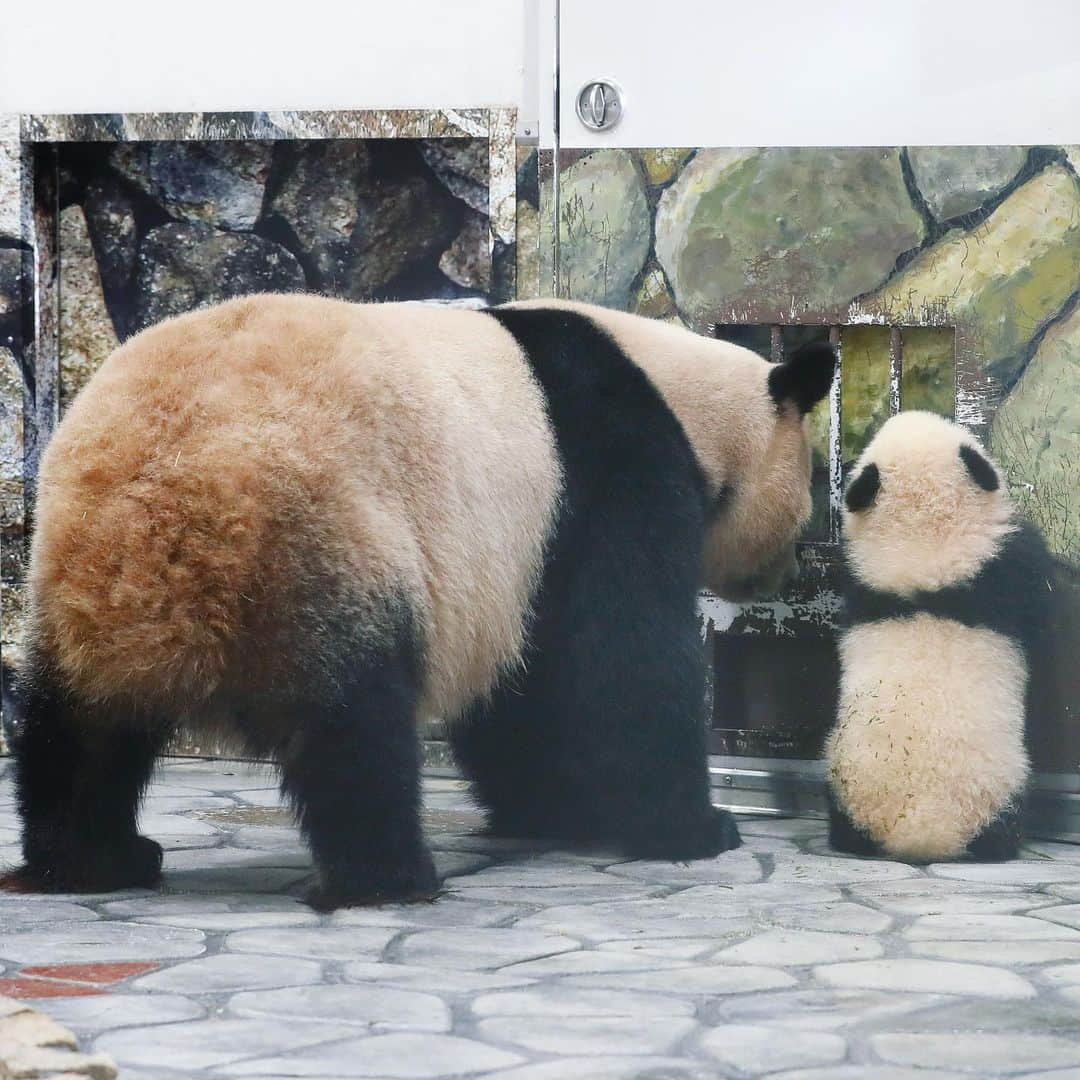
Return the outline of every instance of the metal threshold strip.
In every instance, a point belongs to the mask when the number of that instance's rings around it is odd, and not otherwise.
[[[826,817],[825,774],[823,762],[811,760],[786,760],[712,755],[709,762],[713,803],[735,812],[772,816]],[[1035,838],[1080,843],[1080,773],[1037,773],[1032,778],[1026,824],[1028,834]]]

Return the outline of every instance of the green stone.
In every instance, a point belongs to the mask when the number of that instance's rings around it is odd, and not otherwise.
[[[651,318],[666,319],[676,314],[676,307],[667,285],[663,272],[657,265],[647,269],[631,303],[631,310],[636,313]]]
[[[891,331],[887,326],[855,325],[842,328],[841,335],[842,377],[841,384],[842,452],[845,463],[855,460],[890,414],[890,349]]]
[[[1027,348],[1040,331],[1057,315],[1080,286],[1080,181],[1064,166],[1052,166],[1012,193],[983,224],[967,232],[955,230],[918,257],[859,308],[881,315],[894,324],[963,323],[971,334],[973,346],[990,374],[1008,384],[1018,375]]]
[[[1049,329],[1023,374],[995,415],[991,429],[990,446],[1005,472],[1011,492],[1027,516],[1042,529],[1052,550],[1080,563],[1080,306],[1066,318]]]
[[[693,151],[689,148],[657,148],[639,150],[639,157],[649,184],[656,186],[667,183],[674,178],[685,161]]]
[[[1027,148],[1017,146],[961,146],[957,147],[911,147],[908,153],[916,183],[930,210],[940,221],[971,212],[999,194],[1017,175],[1027,159]]]
[[[905,327],[901,333],[902,351],[901,406],[903,410],[921,410],[933,412],[951,419],[955,411],[955,331],[948,327]]]
[[[531,299],[539,296],[540,253],[539,246],[540,239],[539,218],[537,210],[524,201],[519,201],[516,209],[517,221],[516,250],[516,295],[518,299]]]
[[[899,255],[919,246],[924,236],[923,220],[913,207],[903,179],[899,151],[894,149],[798,148],[753,151],[729,149],[700,151],[661,197],[656,218],[656,251],[682,313],[697,321],[751,322],[788,321],[804,312],[840,312],[851,300],[885,282]]]
[[[650,213],[643,182],[629,152],[622,150],[600,150],[580,158],[562,172],[560,187],[559,226],[562,294],[566,297],[626,310],[631,298],[631,287],[643,268],[651,245]]]

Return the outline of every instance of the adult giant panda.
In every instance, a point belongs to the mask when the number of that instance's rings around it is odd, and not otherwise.
[[[1065,729],[1077,695],[1074,657],[1064,666],[1058,644],[1069,617],[1069,570],[1050,555],[1038,530],[1018,517],[995,468],[969,431],[933,414],[912,411],[889,419],[860,457],[845,496],[845,554],[849,573],[847,627],[840,640],[841,686],[838,721],[826,744],[830,789],[830,838],[833,848],[863,854],[879,853],[921,862],[971,855],[988,861],[1016,857],[1020,838],[1022,802],[1029,771],[1024,718],[1038,706],[1045,727]]]
[[[419,820],[418,714],[447,717],[458,757],[497,830],[571,844],[613,845],[630,855],[683,859],[715,854],[740,844],[733,818],[710,805],[694,598],[703,576],[722,595],[738,598],[775,585],[791,563],[793,540],[809,513],[809,456],[803,416],[829,389],[835,357],[821,345],[774,366],[746,350],[638,317],[575,304],[519,304],[484,312],[269,295],[244,298],[169,320],[127,341],[94,376],[61,423],[42,460],[29,574],[29,654],[19,690],[24,716],[14,752],[25,864],[11,882],[47,890],[105,890],[155,882],[162,862],[159,845],[136,833],[137,802],[164,744],[180,725],[232,737],[249,752],[275,759],[320,873],[316,906],[431,895],[438,883]]]

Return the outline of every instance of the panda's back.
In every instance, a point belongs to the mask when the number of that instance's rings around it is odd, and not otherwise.
[[[842,674],[839,719],[825,746],[831,781],[840,803],[856,823],[892,855],[916,859],[948,858],[962,854],[968,842],[990,823],[1026,782],[1028,763],[1023,741],[1026,664],[1022,650],[1012,639],[984,626],[973,626],[924,612],[915,615],[861,622],[845,632],[840,644]]]
[[[559,465],[540,390],[511,335],[484,313],[409,305],[357,305],[305,296],[255,296],[169,320],[133,338],[112,356],[76,400],[43,457],[31,577],[35,635],[78,688],[95,697],[121,690],[157,694],[210,692],[247,641],[249,666],[273,647],[298,649],[297,631],[317,637],[335,605],[362,617],[388,596],[402,596],[426,643],[426,706],[451,712],[519,655],[524,619],[558,498]]]

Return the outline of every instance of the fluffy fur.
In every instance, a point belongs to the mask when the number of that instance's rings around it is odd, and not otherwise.
[[[769,392],[770,365],[745,350],[637,319],[582,307],[471,312],[398,305],[355,305],[309,297],[260,295],[163,322],[123,345],[89,383],[59,427],[42,461],[30,574],[29,651],[21,685],[16,777],[26,865],[18,881],[48,890],[108,889],[155,880],[161,849],[135,831],[136,808],[156,756],[178,725],[212,729],[277,762],[320,872],[317,906],[431,895],[438,882],[420,830],[416,715],[436,714],[456,723],[455,745],[499,829],[670,857],[716,853],[739,842],[732,820],[709,805],[693,592],[704,575],[731,594],[773,574],[809,510],[809,460],[802,417],[812,365],[786,369],[793,400],[777,407]]]
[[[845,553],[850,576],[847,593],[849,627],[841,638],[841,688],[838,723],[825,744],[831,791],[831,841],[836,848],[866,853],[876,851],[915,861],[955,858],[966,853],[989,859],[1013,857],[1019,843],[1020,809],[1029,768],[1024,738],[1030,666],[1044,646],[1050,625],[1053,562],[1036,530],[1016,519],[995,467],[966,430],[937,416],[912,411],[890,419],[864,452],[846,496]]]

